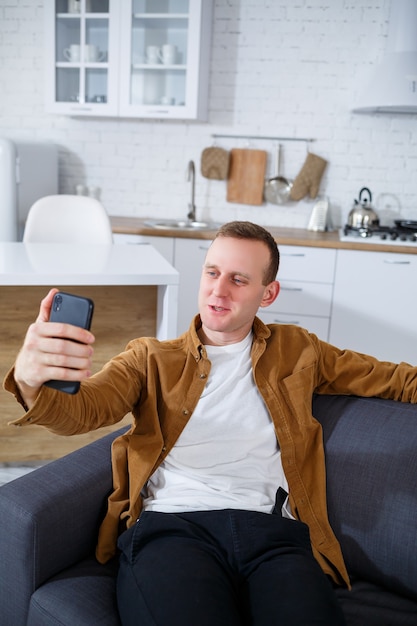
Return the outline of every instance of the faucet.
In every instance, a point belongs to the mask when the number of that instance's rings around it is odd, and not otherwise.
[[[187,180],[191,182],[191,201],[188,205],[188,210],[187,219],[190,221],[196,221],[196,217],[195,194],[195,165],[193,160],[190,160],[188,164],[187,171]]]

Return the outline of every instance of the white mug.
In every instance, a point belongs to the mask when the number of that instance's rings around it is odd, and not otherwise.
[[[68,0],[67,7],[69,13],[80,13],[80,7],[81,3],[80,0]]]
[[[161,50],[160,57],[163,64],[170,65],[175,64],[177,55],[177,49],[175,45],[168,44],[164,44],[166,45],[163,45]]]
[[[82,195],[80,196],[87,195],[87,187],[83,184],[77,184],[76,186],[75,184],[75,189],[76,195]]]
[[[100,199],[100,194],[101,190],[100,187],[96,186],[90,186],[87,188],[88,196],[94,198],[98,200]]]
[[[69,48],[66,48],[63,50],[63,54],[66,59],[71,62],[79,62],[80,60],[80,45],[78,44],[71,44]]]
[[[175,98],[167,96],[163,96],[160,100],[160,104],[165,105],[174,105],[175,103]]]
[[[160,50],[158,46],[153,45],[149,45],[146,49],[146,62],[149,64],[158,64],[159,62]]]
[[[100,53],[98,46],[91,44],[86,44],[84,48],[84,58],[85,62],[99,62],[104,60],[105,54],[102,50]]]

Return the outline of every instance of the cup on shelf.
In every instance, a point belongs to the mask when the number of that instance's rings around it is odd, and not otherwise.
[[[66,59],[71,62],[79,62],[80,60],[80,45],[78,44],[72,44],[68,47],[70,48],[66,48],[63,50],[63,54]]]
[[[165,105],[174,105],[175,103],[175,99],[174,97],[164,96],[160,98],[160,104]]]
[[[84,58],[85,62],[100,62],[104,60],[105,56],[105,52],[99,50],[98,46],[93,44],[86,44],[84,48]]]
[[[75,191],[76,195],[83,196],[87,195],[87,187],[83,184],[76,184],[75,187]]]
[[[153,45],[149,45],[146,49],[146,63],[149,64],[157,64],[159,63],[160,55],[160,50],[158,46]]]
[[[68,0],[67,5],[68,14],[69,13],[80,13],[81,4],[81,0]]]
[[[177,54],[177,50],[176,45],[166,44],[162,46],[160,56],[162,63],[166,65],[172,65],[176,63]]]
[[[88,187],[87,188],[87,192],[88,196],[94,198],[98,200],[100,200],[101,188],[97,186],[90,186]]]
[[[94,95],[90,100],[90,102],[99,103],[106,103],[107,101],[107,96],[103,94],[104,95]]]

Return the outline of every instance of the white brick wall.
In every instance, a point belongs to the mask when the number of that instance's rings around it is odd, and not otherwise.
[[[226,203],[226,182],[204,180],[199,171],[201,150],[212,143],[211,133],[274,135],[316,138],[311,149],[330,161],[320,190],[330,198],[334,220],[342,224],[361,186],[369,186],[382,219],[387,219],[399,210],[401,217],[417,219],[417,115],[355,115],[349,111],[357,90],[364,88],[359,75],[382,57],[386,43],[390,0],[216,0],[215,8],[208,124],[117,119],[77,119],[45,114],[44,109],[43,0],[0,0],[0,136],[51,139],[60,147],[60,192],[73,192],[76,182],[101,187],[103,202],[110,214],[184,217],[190,193],[184,174],[188,160],[194,159],[197,166],[197,216],[219,220],[252,219],[264,224],[306,227],[312,206],[311,202],[292,203],[280,207],[269,205],[255,207]],[[294,178],[303,163],[306,153],[304,144],[284,144],[283,174]],[[217,140],[224,148],[245,147],[246,141]],[[274,143],[253,140],[250,146],[274,151]]]

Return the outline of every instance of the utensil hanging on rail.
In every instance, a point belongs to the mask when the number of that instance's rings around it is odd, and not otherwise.
[[[228,151],[220,147],[212,146],[204,149],[201,156],[201,173],[205,178],[217,180],[224,180],[228,178],[230,155]]]
[[[328,161],[318,155],[308,152],[306,159],[300,171],[296,177],[293,184],[290,195],[291,199],[298,202],[308,194],[311,199],[313,199],[317,197],[321,180]]]
[[[264,197],[266,201],[277,205],[283,204],[289,200],[292,187],[292,181],[280,175],[280,168],[281,146],[282,145],[278,144],[276,153],[275,176],[266,180],[264,188]]]
[[[240,149],[236,148],[231,150],[231,155],[227,188],[227,201],[251,205],[261,205],[263,200],[263,189],[264,185],[267,154],[265,150],[245,149]]]

